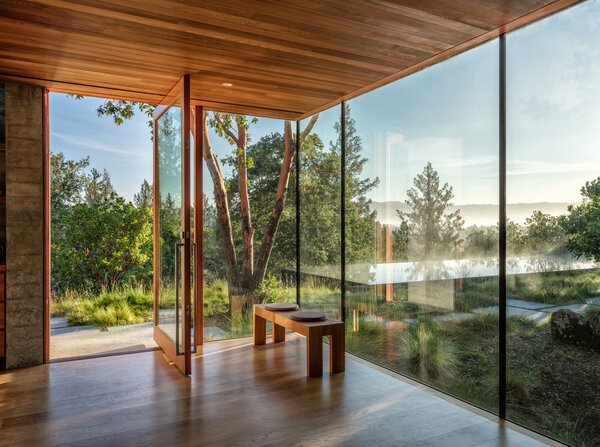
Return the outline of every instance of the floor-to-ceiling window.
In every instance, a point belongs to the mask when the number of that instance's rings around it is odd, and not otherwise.
[[[346,103],[345,141],[346,145],[346,306],[347,348],[351,352],[444,390],[472,403],[497,412],[498,368],[497,357],[498,329],[498,42],[494,41]]]
[[[341,306],[341,148],[340,105],[300,122],[300,135],[303,140],[300,149],[300,181],[299,185],[301,213],[300,220],[300,239],[301,279],[300,302],[303,308],[323,311],[331,317],[339,318]]]
[[[206,341],[251,335],[252,304],[296,300],[295,274],[296,270],[295,167],[295,124],[279,120],[213,112],[206,112],[208,138],[205,142],[203,183],[204,195],[204,248],[204,333]]]
[[[600,325],[600,273],[595,262],[600,258],[600,177],[600,1],[586,2],[507,35],[507,226],[508,274],[513,268],[516,274],[508,276],[507,289],[508,330],[507,341],[507,418],[574,445],[599,445],[600,431],[597,422],[600,416]]]

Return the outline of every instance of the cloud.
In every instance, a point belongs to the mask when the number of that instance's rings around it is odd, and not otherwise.
[[[536,161],[520,160],[507,160],[507,176],[516,176],[542,174],[555,174],[562,173],[585,172],[598,172],[600,169],[600,162],[557,163]]]
[[[87,149],[92,150],[115,154],[125,155],[135,157],[139,156],[139,151],[137,154],[136,152],[114,147],[110,145],[103,143],[93,139],[87,138],[81,135],[73,136],[58,132],[51,132],[51,137],[56,139],[63,143]]]

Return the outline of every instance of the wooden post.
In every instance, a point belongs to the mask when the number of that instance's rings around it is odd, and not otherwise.
[[[276,343],[285,342],[285,327],[281,326],[277,324],[273,323],[273,343]]]
[[[253,333],[254,337],[254,345],[264,345],[266,342],[266,319],[255,314],[254,315]]]
[[[309,334],[306,338],[307,352],[306,356],[307,360],[307,371],[309,377],[322,377],[323,361],[323,344],[321,327],[310,327]]]

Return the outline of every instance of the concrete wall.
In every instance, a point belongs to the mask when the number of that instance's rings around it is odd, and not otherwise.
[[[6,105],[6,195],[7,283],[6,306],[7,368],[13,368],[41,364],[43,360],[43,147],[42,124],[42,89],[38,87],[7,83],[5,87]]]

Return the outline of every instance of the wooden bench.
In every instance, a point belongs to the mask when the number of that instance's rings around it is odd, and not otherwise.
[[[345,371],[345,327],[342,321],[331,319],[315,322],[302,322],[293,320],[289,317],[294,311],[273,311],[266,309],[264,304],[256,304],[254,308],[254,345],[264,345],[266,341],[266,325],[267,319],[273,323],[273,343],[285,342],[285,332],[286,328],[306,337],[307,376],[312,377],[322,377],[323,363],[323,345],[322,336],[330,336],[330,373],[336,373]]]

